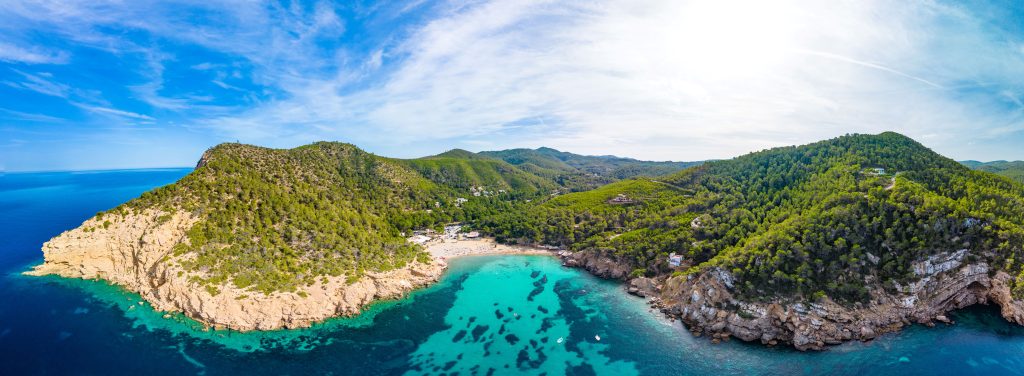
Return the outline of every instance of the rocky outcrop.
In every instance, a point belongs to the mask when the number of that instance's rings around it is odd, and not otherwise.
[[[582,268],[599,277],[610,279],[626,279],[631,274],[631,269],[625,264],[602,252],[594,251],[581,251],[579,252],[563,252],[559,254],[565,266]]]
[[[666,314],[681,319],[694,334],[711,336],[715,341],[732,337],[747,341],[758,341],[767,345],[790,344],[800,350],[818,350],[850,340],[870,340],[881,334],[898,330],[912,323],[934,325],[934,321],[950,323],[947,312],[976,304],[999,304],[1004,319],[1024,325],[1024,302],[1013,298],[1010,291],[1012,277],[1001,271],[994,271],[985,263],[964,264],[966,251],[952,253],[934,256],[915,265],[914,269],[920,280],[907,286],[898,286],[899,293],[892,294],[880,289],[873,291],[870,303],[858,308],[845,307],[827,299],[817,302],[797,302],[789,304],[778,302],[746,302],[733,297],[733,277],[726,271],[714,268],[695,275],[666,278],[662,289],[652,293],[661,298],[653,300]],[[652,285],[645,280],[642,285]]]
[[[138,293],[160,311],[179,311],[205,324],[239,330],[263,330],[304,327],[331,317],[357,314],[366,305],[377,300],[398,298],[412,290],[437,281],[446,266],[442,263],[413,263],[404,268],[381,273],[369,273],[352,284],[346,283],[344,277],[329,277],[303,289],[301,293],[276,293],[268,295],[235,288],[229,285],[219,287],[216,294],[188,280],[189,274],[177,266],[178,257],[171,252],[174,245],[186,240],[186,232],[198,219],[182,212],[166,213],[154,209],[122,216],[109,214],[102,218],[90,219],[77,228],[66,232],[44,244],[44,263],[26,274],[35,275],[57,275],[70,278],[102,279]]]

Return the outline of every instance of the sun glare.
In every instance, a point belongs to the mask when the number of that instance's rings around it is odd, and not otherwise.
[[[697,0],[681,7],[671,35],[676,57],[687,73],[720,78],[760,74],[778,65],[795,43],[797,23],[797,9],[791,4],[785,2]]]

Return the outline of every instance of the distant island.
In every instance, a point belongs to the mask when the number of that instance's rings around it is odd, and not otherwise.
[[[453,150],[436,156],[405,160],[376,156],[345,143],[321,142],[284,151],[234,143],[218,145],[204,153],[194,171],[185,178],[100,214],[44,244],[44,262],[29,274],[106,280],[142,295],[157,310],[181,312],[208,325],[247,331],[302,327],[330,317],[355,314],[374,300],[394,298],[438,280],[448,257],[477,253],[554,252],[568,265],[625,282],[630,292],[647,298],[664,313],[682,320],[695,335],[816,349],[850,340],[867,340],[913,323],[949,322],[948,311],[976,304],[998,304],[1005,319],[1024,325],[1024,183],[953,162],[901,134],[885,133],[878,135],[849,135],[808,145],[765,150],[729,160],[701,162],[651,162],[608,156],[583,156],[547,148],[480,152]]]

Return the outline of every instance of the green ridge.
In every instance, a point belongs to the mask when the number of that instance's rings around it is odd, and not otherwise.
[[[886,133],[879,135],[850,135],[809,145],[772,149],[725,161],[717,161],[654,180],[638,179],[613,184],[593,191],[567,195],[521,212],[489,218],[486,229],[506,239],[565,245],[577,251],[598,252],[635,267],[638,274],[652,275],[674,271],[666,263],[669,252],[683,254],[692,273],[720,266],[736,275],[741,293],[751,299],[782,297],[812,299],[829,296],[836,300],[853,303],[866,300],[868,288],[880,286],[891,289],[914,280],[911,263],[937,253],[969,249],[972,260],[983,259],[1013,275],[1019,275],[1024,229],[1024,186],[987,173],[975,172],[901,135]],[[620,193],[626,195],[632,203],[612,206],[609,200]]]
[[[1017,182],[1024,183],[1024,161],[997,161],[989,162],[967,161],[960,162],[972,169],[982,171],[988,172],[1007,177]]]

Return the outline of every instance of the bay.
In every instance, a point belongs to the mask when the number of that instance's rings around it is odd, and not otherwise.
[[[954,314],[957,325],[932,328],[915,326],[868,343],[853,342],[812,354],[733,341],[715,345],[703,338],[695,338],[678,325],[650,312],[641,299],[625,294],[618,283],[602,280],[576,269],[562,268],[554,258],[542,256],[486,256],[455,259],[440,283],[414,293],[405,299],[375,304],[360,316],[328,320],[309,329],[260,332],[208,331],[189,318],[152,311],[134,294],[102,282],[21,276],[21,272],[41,261],[41,243],[95,214],[188,174],[188,169],[0,174],[0,375],[68,374],[239,375],[543,374],[554,375],[774,374],[903,375],[930,374],[1020,374],[1024,369],[1024,329],[1003,321],[993,307],[974,307]]]

